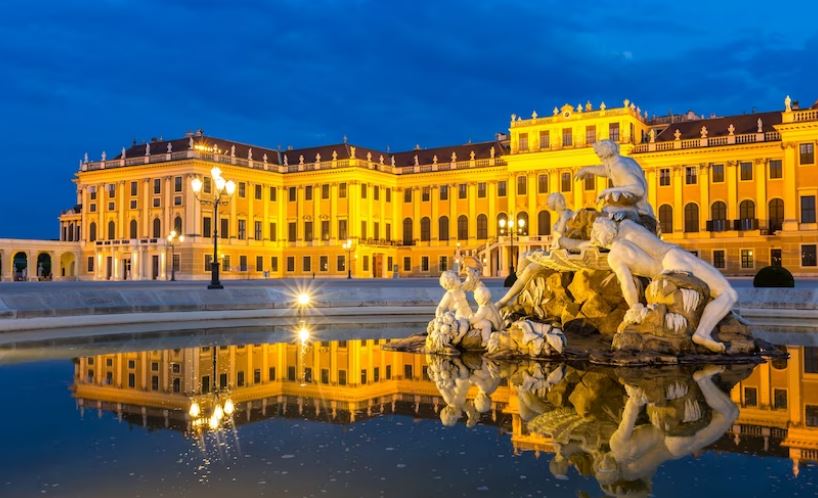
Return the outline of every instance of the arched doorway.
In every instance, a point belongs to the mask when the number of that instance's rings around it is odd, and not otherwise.
[[[26,281],[28,278],[28,258],[26,253],[23,252],[19,252],[14,255],[13,260],[13,277],[12,277],[14,281]]]
[[[67,252],[60,255],[60,277],[67,279],[74,279],[76,276],[76,259],[74,253]]]
[[[50,254],[46,253],[40,253],[37,258],[36,275],[38,280],[52,280],[52,262]]]

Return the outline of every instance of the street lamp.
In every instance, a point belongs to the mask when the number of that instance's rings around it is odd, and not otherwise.
[[[501,218],[498,223],[499,225],[500,233],[507,232],[510,237],[511,246],[510,249],[510,255],[509,274],[504,282],[505,287],[511,287],[517,279],[516,273],[514,269],[514,238],[524,233],[526,223],[522,217],[515,222],[513,213],[508,220]]]
[[[346,262],[348,271],[348,279],[352,279],[351,264],[351,252],[353,244],[351,239],[347,239],[343,244],[342,247],[347,253],[347,258]]]
[[[170,280],[175,282],[175,245],[178,241],[180,243],[184,242],[184,235],[180,234],[175,230],[172,230],[167,237],[167,241],[171,249],[171,276]]]
[[[226,205],[235,191],[235,184],[232,180],[226,181],[221,175],[221,168],[215,167],[210,170],[211,178],[211,185],[210,192],[203,192],[203,181],[199,178],[193,178],[191,185],[194,193],[197,199],[201,202],[203,206],[209,205],[213,205],[213,256],[211,264],[211,282],[208,286],[208,289],[224,289],[219,278],[218,237],[219,218],[218,213],[220,205]]]

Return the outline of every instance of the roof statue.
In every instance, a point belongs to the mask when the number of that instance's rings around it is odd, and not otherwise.
[[[785,112],[791,112],[792,110],[792,101],[791,96],[787,95],[784,100],[785,108]]]

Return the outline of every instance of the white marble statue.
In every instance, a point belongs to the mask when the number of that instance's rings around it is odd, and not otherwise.
[[[465,292],[463,288],[463,284],[455,271],[449,270],[441,273],[439,281],[440,285],[446,292],[437,307],[435,315],[438,317],[448,311],[454,312],[457,319],[467,319],[471,316],[473,312],[468,303]]]
[[[480,285],[474,292],[474,298],[478,305],[478,309],[470,318],[470,322],[471,328],[478,330],[481,337],[481,343],[483,347],[487,346],[491,332],[502,330],[503,326],[503,321],[496,307],[491,300],[491,293],[485,285]]]
[[[609,249],[608,263],[618,279],[625,299],[630,308],[629,318],[640,316],[642,306],[634,277],[641,276],[653,279],[663,273],[674,272],[688,272],[708,285],[712,300],[705,307],[695,332],[692,337],[692,341],[714,352],[725,352],[725,345],[712,339],[711,334],[716,325],[730,312],[738,297],[736,292],[722,274],[708,263],[680,247],[664,242],[641,225],[626,219],[617,224],[605,216],[595,219],[592,230],[591,240],[594,245]]]
[[[540,273],[550,267],[545,264],[551,253],[556,250],[564,249],[570,252],[579,252],[585,247],[589,245],[589,241],[584,241],[563,236],[565,235],[567,223],[574,217],[575,212],[567,208],[564,196],[560,193],[551,193],[548,198],[547,203],[549,209],[557,213],[557,220],[552,229],[552,238],[548,251],[535,250],[526,254],[527,264],[518,266],[521,270],[517,272],[517,279],[506,294],[495,304],[498,309],[504,308],[522,292],[532,279]]]
[[[587,166],[580,169],[575,176],[578,181],[590,176],[599,176],[609,179],[612,185],[601,192],[597,200],[604,203],[603,210],[606,214],[623,213],[633,213],[637,215],[636,219],[644,218],[646,223],[655,218],[653,210],[647,200],[647,184],[643,170],[635,160],[620,155],[618,145],[610,140],[602,140],[593,145],[594,151],[603,163],[597,166]]]
[[[566,339],[560,328],[548,324],[522,319],[515,322],[505,331],[492,333],[487,346],[487,353],[496,356],[524,356],[533,357],[552,356],[561,354],[565,351]]]

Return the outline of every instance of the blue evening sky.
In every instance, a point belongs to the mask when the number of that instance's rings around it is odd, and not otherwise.
[[[84,152],[97,160],[104,149],[112,156],[124,145],[155,136],[174,137],[201,127],[208,134],[266,146],[303,146],[341,141],[345,134],[352,142],[371,147],[396,149],[488,139],[507,128],[510,114],[548,113],[556,105],[583,102],[618,104],[628,97],[653,115],[691,110],[709,115],[780,109],[786,93],[806,106],[818,99],[818,27],[818,1],[635,2],[626,0],[583,2],[394,1],[86,0],[6,0],[0,16],[0,132],[6,187],[0,198],[0,237],[57,238],[57,214],[76,201],[71,179]]]

